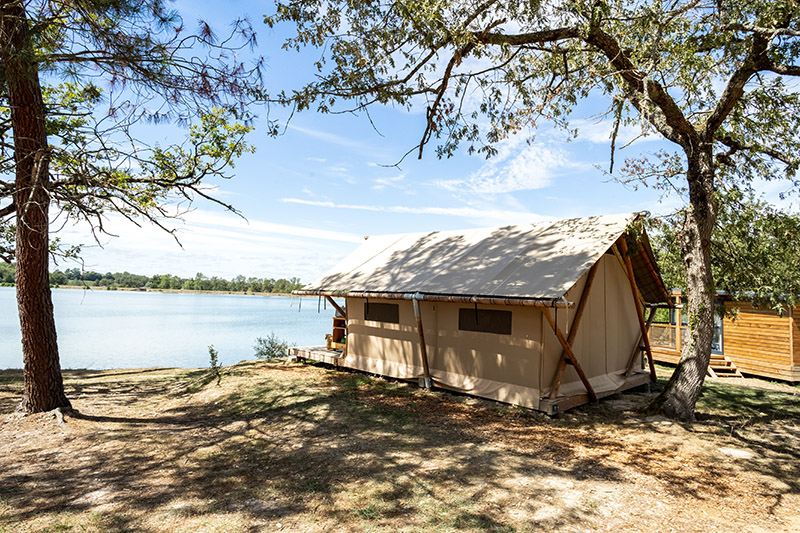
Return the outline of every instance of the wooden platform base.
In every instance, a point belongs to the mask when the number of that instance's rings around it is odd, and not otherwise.
[[[344,356],[343,350],[339,349],[327,349],[326,346],[316,346],[314,347],[291,347],[288,351],[289,356],[299,358],[317,361],[337,366],[343,366]]]
[[[538,411],[542,411],[551,416],[557,415],[559,413],[590,402],[588,394],[581,394],[570,396],[552,399],[548,397],[540,399]],[[598,400],[618,393],[650,383],[650,374],[641,372],[633,374],[616,390],[604,391],[596,391]]]
[[[328,349],[324,346],[316,346],[312,347],[295,347],[289,348],[288,353],[290,357],[317,361],[329,364],[336,367],[348,367],[345,363],[345,355],[342,350]],[[567,410],[590,402],[587,393],[562,397],[554,399],[546,398],[540,399],[538,409],[551,416]],[[610,396],[637,387],[650,383],[650,374],[646,372],[638,372],[631,375],[618,389],[605,391],[596,391],[598,399]]]

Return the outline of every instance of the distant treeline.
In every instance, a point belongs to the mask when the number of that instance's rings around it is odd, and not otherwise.
[[[204,291],[243,292],[288,293],[303,286],[298,278],[282,279],[246,277],[240,275],[230,280],[214,277],[206,277],[200,272],[193,278],[183,278],[168,274],[149,276],[133,274],[126,272],[107,273],[103,274],[92,271],[82,271],[77,268],[62,270],[55,270],[50,275],[51,286],[100,286],[112,289],[121,288],[176,289]],[[14,286],[14,266],[0,262],[0,286]]]

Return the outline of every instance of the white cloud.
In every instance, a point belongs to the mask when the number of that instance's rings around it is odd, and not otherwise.
[[[579,120],[571,121],[570,126],[578,129],[578,139],[598,144],[608,144],[610,143],[614,125],[614,121],[610,119],[604,120],[585,120]],[[629,125],[620,125],[617,135],[616,146],[618,148],[632,144],[637,144],[641,142],[664,140],[659,134],[653,131],[649,131],[641,125],[627,124]]]
[[[584,168],[582,164],[571,162],[566,151],[552,143],[527,143],[524,137],[518,136],[504,140],[498,144],[498,154],[488,161],[478,170],[465,179],[440,180],[435,182],[437,186],[452,191],[491,195],[520,191],[541,189],[549,186],[554,178],[566,169]]]
[[[218,198],[225,197],[235,196],[236,194],[230,191],[222,190],[218,185],[203,183],[197,184],[197,189],[210,196]]]
[[[85,224],[68,225],[56,234],[67,244],[86,244],[82,253],[86,270],[111,271],[127,271],[148,275],[167,273],[191,277],[197,272],[229,278],[239,274],[260,277],[286,277],[297,276],[305,281],[309,281],[328,269],[332,263],[345,255],[363,240],[362,236],[338,231],[254,220],[246,221],[232,214],[197,210],[185,214],[183,222],[173,221],[167,226],[175,228],[182,249],[169,234],[150,224],[138,227],[118,215],[108,216],[104,223],[107,230],[120,238],[101,237],[102,248],[96,244]],[[71,268],[71,264],[60,263],[58,268]]]
[[[468,218],[474,221],[476,219],[493,223],[508,224],[520,222],[531,222],[550,219],[534,213],[522,211],[514,211],[481,207],[424,207],[392,206],[353,204],[339,204],[328,201],[318,201],[293,198],[282,198],[282,202],[318,207],[330,208],[339,210],[343,209],[402,214],[414,214],[433,215]]]
[[[349,166],[347,163],[338,162],[334,163],[324,158],[306,158],[306,160],[311,160],[322,165],[319,167],[314,168],[314,173],[332,178],[341,180],[344,182],[352,185],[357,183],[357,179],[353,175]],[[310,164],[305,166],[309,168]]]
[[[299,126],[295,124],[290,124],[288,128],[303,134],[325,142],[360,150],[366,149],[366,145],[362,142],[351,138],[319,130]]]
[[[378,178],[373,181],[376,183],[372,187],[373,190],[380,190],[384,189],[388,187],[403,190],[407,189],[408,186],[404,183],[406,178],[405,174],[390,178]]]
[[[362,236],[348,233],[316,228],[259,221],[255,219],[249,220],[230,214],[219,214],[208,211],[197,210],[190,213],[185,217],[186,225],[193,227],[221,228],[242,233],[255,234],[261,236],[278,235],[283,236],[292,236],[342,242],[360,242]]]

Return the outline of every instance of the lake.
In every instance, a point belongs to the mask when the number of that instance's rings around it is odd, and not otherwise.
[[[317,313],[317,299],[304,298],[300,309],[300,298],[233,295],[197,294],[90,290],[53,289],[53,298],[60,356],[62,368],[109,369],[113,368],[170,367],[193,368],[209,365],[208,346],[212,344],[219,353],[220,364],[227,365],[255,357],[253,347],[256,337],[267,337],[272,331],[279,337],[297,345],[323,345],[325,333],[330,333],[334,311],[330,305]],[[0,287],[0,369],[23,367],[15,288]]]

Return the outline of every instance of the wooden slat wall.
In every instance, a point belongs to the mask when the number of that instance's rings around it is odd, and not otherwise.
[[[773,311],[753,309],[749,304],[739,304],[739,313],[735,320],[725,318],[723,326],[723,348],[725,355],[731,358],[741,372],[754,374],[781,379],[791,379],[793,362],[793,341],[788,316],[779,316]]]
[[[741,372],[789,381],[800,381],[800,308],[793,309],[792,314],[781,317],[774,312],[754,309],[748,304],[736,304],[740,311],[736,320],[724,319],[723,328],[723,353],[730,358]],[[664,347],[653,346],[654,360],[677,365],[681,356],[677,350]]]

